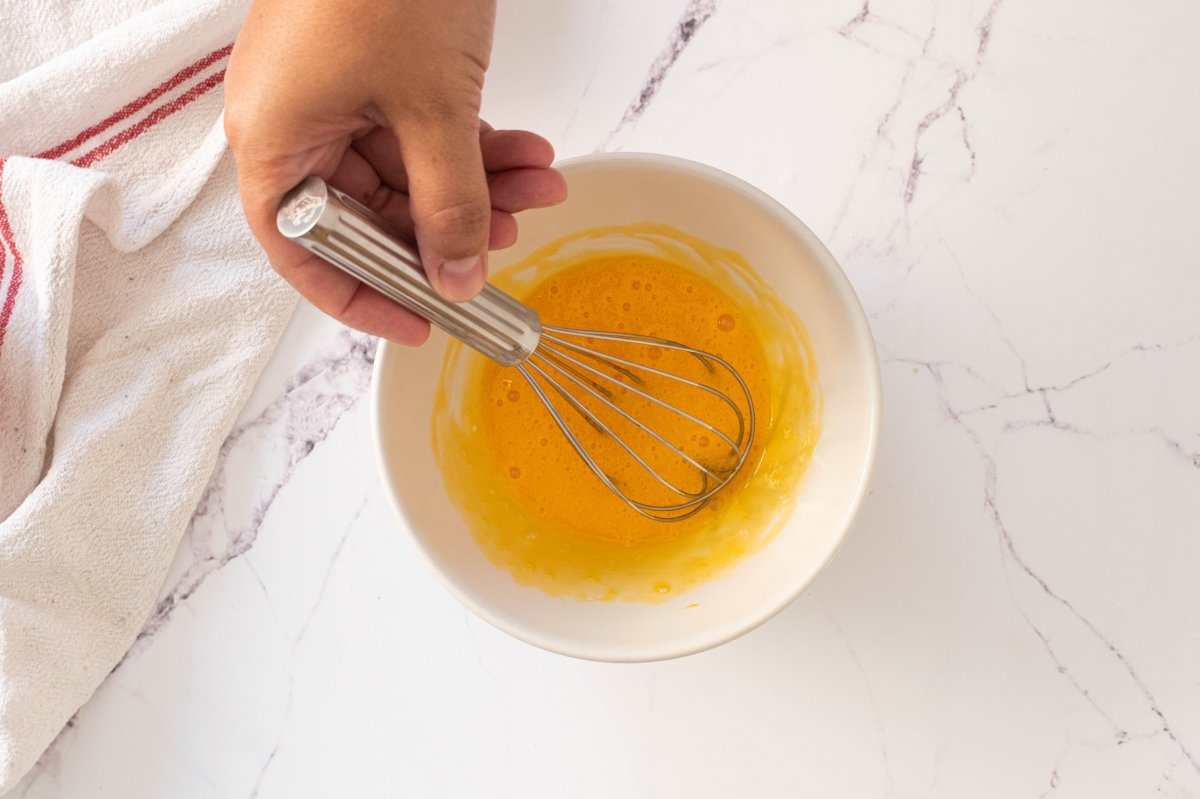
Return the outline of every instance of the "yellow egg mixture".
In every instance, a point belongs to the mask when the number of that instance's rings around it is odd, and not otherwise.
[[[636,513],[589,470],[518,370],[498,365],[454,342],[448,349],[433,420],[434,449],[449,492],[486,555],[520,582],[557,596],[594,600],[664,601],[723,571],[767,541],[792,505],[818,437],[820,409],[815,367],[803,327],[793,314],[737,255],[663,226],[641,225],[586,231],[544,248],[493,280],[535,309],[548,325],[651,335],[711,352],[729,362],[744,378],[753,400],[757,428],[745,463],[733,481],[696,514],[682,521],[660,522]],[[607,435],[597,431],[548,386],[542,385],[582,444],[620,488],[639,501],[661,505],[681,501]],[[616,384],[604,382],[619,405],[699,463],[719,473],[731,465],[734,454],[714,433],[622,388],[622,376]],[[700,472],[557,372],[554,377],[670,482],[693,492],[704,488]],[[735,379],[719,368],[712,372],[697,358],[663,347],[647,347],[596,340],[576,340],[590,347],[705,383],[735,398],[746,420],[748,409]],[[639,371],[642,389],[735,436],[739,427],[735,413],[709,393]]]

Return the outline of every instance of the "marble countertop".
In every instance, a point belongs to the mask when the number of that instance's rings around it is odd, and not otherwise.
[[[484,109],[492,124],[539,130],[566,156],[611,149],[667,152],[712,164],[756,184],[786,204],[828,244],[859,292],[879,344],[885,393],[884,433],[872,493],[842,552],[801,598],[768,624],[723,648],[672,662],[621,666],[582,662],[542,652],[492,629],[459,606],[418,563],[375,477],[365,394],[375,346],[301,307],[230,439],[144,635],[13,794],[17,799],[295,797],[1194,797],[1200,795],[1200,268],[1195,243],[1200,197],[1200,5],[1174,0],[1087,2],[1083,0],[844,0],[503,2]]]

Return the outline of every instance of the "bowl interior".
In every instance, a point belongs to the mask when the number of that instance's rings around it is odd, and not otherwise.
[[[559,165],[569,185],[569,199],[563,205],[523,215],[518,245],[491,255],[493,271],[517,262],[544,244],[585,228],[646,222],[662,223],[741,254],[800,317],[809,333],[816,360],[823,406],[820,438],[793,513],[770,543],[718,577],[664,603],[584,602],[554,598],[516,584],[508,573],[488,562],[445,492],[432,452],[430,422],[446,337],[436,332],[426,347],[411,349],[383,343],[377,359],[372,395],[376,445],[384,482],[417,546],[446,587],[478,615],[511,634],[549,650],[596,660],[637,661],[674,657],[710,647],[744,633],[786,606],[833,556],[863,498],[876,447],[880,408],[880,378],[873,344],[863,312],[845,276],[815,236],[780,205],[741,181],[711,168],[664,156],[616,154],[579,158]]]

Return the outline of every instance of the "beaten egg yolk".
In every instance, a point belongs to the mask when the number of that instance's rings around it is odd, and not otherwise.
[[[735,492],[750,474],[762,448],[763,436],[756,435],[742,471],[692,518],[666,523],[640,515],[591,472],[532,389],[515,369],[488,362],[477,389],[481,436],[490,444],[490,468],[508,477],[511,490],[529,511],[562,534],[614,546],[632,547],[684,537],[709,521],[723,508],[725,494]],[[523,299],[546,321],[558,326],[643,334],[690,345],[723,358],[741,374],[754,401],[756,420],[770,420],[768,372],[763,351],[739,307],[713,284],[668,261],[646,255],[600,257],[571,267],[544,282]],[[735,464],[735,453],[711,430],[621,387],[631,380],[623,375],[617,383],[599,379],[576,366],[576,376],[588,376],[611,391],[613,402],[703,466],[720,475]],[[588,453],[628,496],[653,505],[673,505],[685,499],[664,486],[610,435],[600,433],[549,386],[543,388]],[[586,388],[550,367],[550,374],[661,475],[682,490],[698,493],[705,489],[702,471],[591,395]],[[732,375],[720,368],[708,369],[697,357],[667,348],[571,338],[588,347],[712,386],[734,399],[747,420],[745,395]],[[690,385],[633,369],[643,391],[706,422],[736,440],[738,428],[736,413],[715,396]],[[578,361],[615,375],[595,362],[581,357]]]
[[[655,521],[636,512],[599,479],[576,453],[532,387],[515,368],[500,366],[452,340],[448,345],[432,419],[433,449],[448,493],[484,554],[517,582],[554,596],[591,601],[666,602],[724,571],[768,542],[792,506],[820,433],[820,404],[815,365],[803,325],[739,256],[665,226],[644,224],[588,230],[551,244],[494,277],[494,282],[535,309],[547,325],[640,334],[679,342],[720,356],[741,374],[752,398],[756,428],[746,460],[736,476],[699,511],[683,521]],[[597,431],[543,382],[548,397],[584,447],[616,485],[636,499],[653,505],[680,502],[608,436]],[[627,391],[628,378],[605,383],[615,402],[703,466],[719,473],[733,463],[730,449],[717,436]],[[595,400],[562,373],[553,376],[668,480],[694,492],[703,487],[698,470]],[[710,373],[699,359],[665,348],[574,338],[583,345],[708,384],[734,398],[744,416],[749,409],[735,380],[719,369]],[[644,391],[681,407],[735,438],[737,416],[712,396],[642,372]],[[568,368],[581,378],[587,374],[577,366]],[[618,246],[596,252],[610,239]]]

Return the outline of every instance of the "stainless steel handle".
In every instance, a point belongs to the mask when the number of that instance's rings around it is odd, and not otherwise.
[[[501,364],[515,365],[525,360],[535,349],[541,336],[541,324],[537,312],[488,283],[477,297],[460,304],[443,298],[430,286],[415,248],[404,242],[397,230],[382,217],[315,176],[308,177],[286,194],[276,215],[279,232]]]

